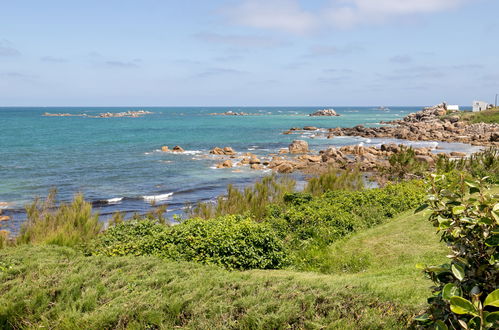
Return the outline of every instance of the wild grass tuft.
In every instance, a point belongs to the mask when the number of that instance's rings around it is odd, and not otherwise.
[[[44,201],[37,199],[31,204],[26,206],[27,220],[21,228],[20,233],[16,240],[17,244],[51,244],[74,247],[95,237],[100,231],[102,226],[99,220],[98,214],[93,214],[91,204],[85,201],[82,194],[76,195],[70,204],[62,203],[57,207],[55,206],[56,191],[52,190]]]
[[[266,212],[266,207],[271,204],[279,204],[283,203],[283,198],[285,194],[293,191],[296,183],[294,180],[286,176],[280,176],[272,175],[263,178],[252,186],[247,187],[242,190],[238,189],[232,185],[228,185],[227,194],[223,196],[219,196],[215,203],[199,203],[188,210],[189,217],[197,217],[205,219],[213,218],[224,215],[235,214],[242,214],[249,213],[257,219],[261,219]]]
[[[309,193],[316,196],[321,195],[328,191],[341,190],[360,190],[364,188],[364,184],[361,172],[357,169],[350,171],[341,171],[335,168],[330,168],[327,172],[317,177],[311,178],[308,182],[305,188],[305,192]]]

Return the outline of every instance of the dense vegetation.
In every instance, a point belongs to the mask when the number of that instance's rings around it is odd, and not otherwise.
[[[480,329],[490,329],[499,327],[499,249],[499,195],[495,195],[485,188],[483,180],[466,180],[463,174],[459,180],[450,180],[444,175],[432,175],[432,185],[428,202],[433,211],[429,219],[442,235],[442,239],[451,248],[450,263],[437,266],[424,267],[425,271],[435,283],[434,296],[429,299],[430,307],[428,313],[418,318],[420,322],[433,325],[441,329],[451,328]]]
[[[497,206],[497,195],[484,200],[486,191],[472,181],[484,177],[483,183],[497,184],[498,152],[491,149],[462,162],[441,158],[436,165],[436,174],[447,179],[428,183],[418,180],[403,180],[427,176],[424,169],[412,161],[415,155],[408,149],[401,158],[390,161],[393,182],[379,188],[365,189],[360,173],[331,171],[311,180],[302,192],[294,191],[294,181],[286,177],[270,176],[243,190],[232,187],[213,204],[199,204],[191,208],[191,217],[169,226],[163,215],[165,207],[159,206],[145,216],[126,221],[118,213],[105,231],[83,196],[76,196],[72,203],[54,207],[55,194],[50,194],[46,201],[37,200],[27,207],[29,219],[16,239],[2,240],[0,257],[0,328],[46,327],[57,328],[163,328],[181,327],[198,328],[405,328],[413,322],[413,317],[424,309],[424,298],[430,294],[429,285],[415,267],[416,263],[428,265],[444,264],[446,251],[426,220],[428,213],[409,215],[409,211],[422,204],[428,189],[432,189],[432,222],[441,231],[444,242],[456,253],[449,266],[425,269],[436,284],[427,314],[418,318],[422,325],[451,326],[465,322],[472,328],[480,321],[480,326],[494,325],[493,290],[497,289],[497,255],[491,249],[497,245],[497,224],[486,219],[494,216]],[[469,316],[456,317],[458,309],[451,307],[460,298],[476,305]],[[474,253],[462,255],[473,244],[479,244],[481,254],[489,256],[487,269]],[[487,270],[488,277],[478,276],[471,266]],[[477,301],[475,286],[481,290]]]
[[[152,256],[126,257],[85,256],[71,248],[50,245],[34,246],[26,245],[0,250],[0,328],[67,328],[78,329],[143,328],[250,329],[321,329],[326,328],[359,329],[402,329],[412,322],[412,316],[424,308],[429,283],[413,265],[420,263],[437,264],[445,260],[445,252],[424,215],[411,215],[406,213],[390,222],[358,233],[336,242],[324,251],[324,274],[286,270],[273,270],[227,271],[222,268],[191,262],[172,262]]]

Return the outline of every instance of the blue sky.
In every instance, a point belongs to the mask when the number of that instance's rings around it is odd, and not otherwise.
[[[202,106],[239,105],[421,105],[446,102],[467,105],[475,98],[493,102],[495,93],[499,93],[499,0],[241,0],[219,1],[119,0],[54,1],[0,0],[0,106],[62,106],[66,105],[97,106],[197,105]]]

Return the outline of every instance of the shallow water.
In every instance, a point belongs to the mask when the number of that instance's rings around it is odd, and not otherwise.
[[[260,155],[267,155],[289,145],[291,141],[298,138],[307,140],[311,148],[317,151],[327,147],[353,144],[376,145],[388,142],[401,142],[393,139],[370,139],[350,137],[338,137],[331,139],[316,138],[313,132],[302,135],[282,135],[283,131],[293,127],[313,126],[322,127],[349,127],[361,124],[374,127],[378,122],[401,118],[411,112],[417,111],[422,107],[393,107],[388,111],[377,110],[373,107],[332,107],[342,116],[338,117],[308,117],[309,113],[325,107],[209,107],[175,107],[65,108],[0,108],[0,202],[7,203],[5,214],[13,215],[14,220],[8,226],[16,226],[24,219],[23,206],[37,196],[45,196],[51,187],[57,187],[60,201],[69,201],[76,192],[83,192],[86,199],[95,202],[102,214],[108,214],[118,210],[130,212],[146,212],[153,200],[158,204],[168,204],[171,212],[180,212],[186,203],[212,199],[224,192],[227,184],[245,185],[268,173],[246,169],[236,173],[233,169],[213,169],[218,159],[206,156],[213,147],[231,146],[238,152],[250,152]],[[85,113],[93,115],[103,112],[120,112],[140,109],[151,111],[155,113],[138,118],[44,117],[42,113]],[[258,116],[213,116],[208,114],[230,110],[258,114]],[[440,143],[441,151],[456,150],[474,150],[469,145]],[[164,153],[159,150],[163,145],[183,147],[187,152],[182,154]],[[417,146],[436,146],[437,142],[416,142]]]

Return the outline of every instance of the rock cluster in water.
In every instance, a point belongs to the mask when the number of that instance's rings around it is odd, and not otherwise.
[[[143,110],[138,110],[136,111],[130,111],[115,113],[110,112],[102,113],[99,114],[94,116],[93,115],[83,114],[58,113],[50,113],[46,112],[41,116],[54,117],[69,117],[73,116],[77,117],[98,118],[109,118],[124,117],[135,118],[140,117],[144,115],[152,114],[154,112],[151,112]]]
[[[252,114],[244,112],[239,112],[229,111],[225,111],[227,112],[219,113],[210,113],[210,115],[228,116],[244,116],[255,115],[259,115],[257,114]]]
[[[318,110],[308,115],[311,116],[339,116],[334,109],[321,109],[323,110]]]

